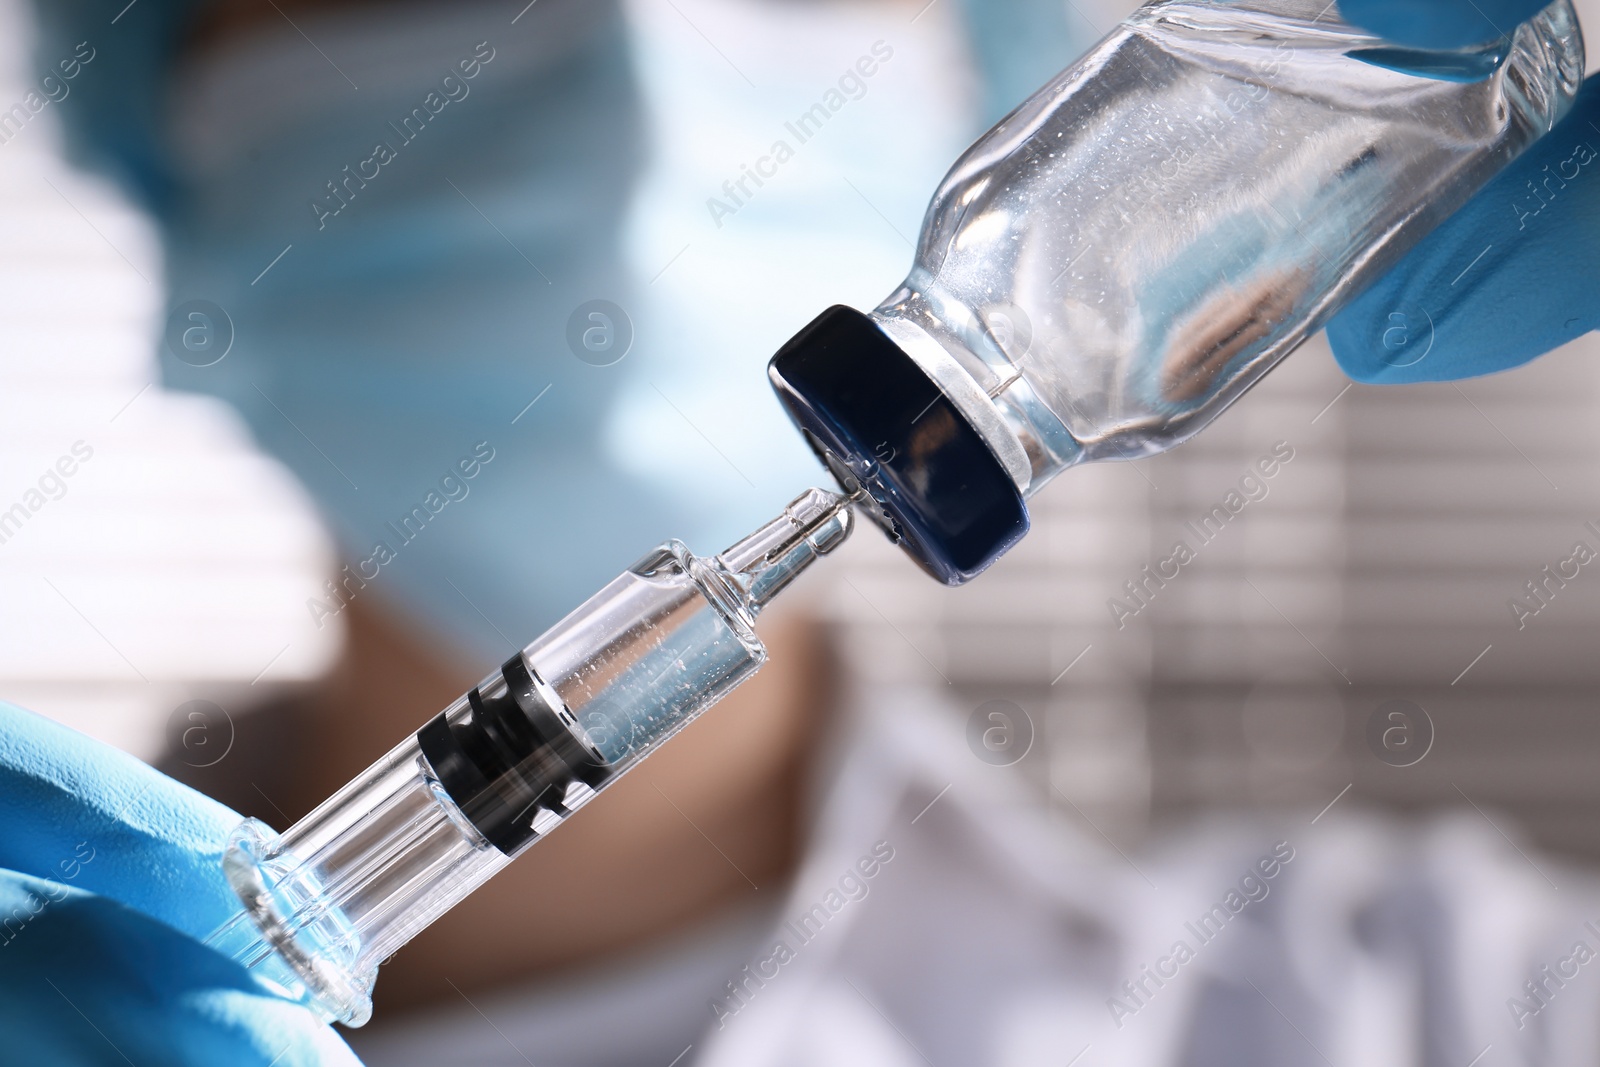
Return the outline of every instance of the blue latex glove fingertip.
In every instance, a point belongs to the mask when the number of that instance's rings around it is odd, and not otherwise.
[[[220,860],[226,838],[241,818],[220,804],[168,778],[138,760],[43,717],[0,702],[0,867],[62,882],[115,900],[201,939],[238,909],[237,901],[221,873]]]
[[[1462,379],[1515,367],[1600,326],[1600,80],[1588,80],[1567,116],[1346,308],[1328,326],[1328,337],[1342,369],[1356,381],[1387,384]]]
[[[1457,49],[1487,42],[1508,35],[1520,23],[1532,17],[1547,4],[1542,0],[1340,0],[1339,13],[1345,21],[1397,43],[1425,49]]]
[[[129,1062],[203,1066],[223,1063],[245,1067],[334,1067],[358,1062],[337,1035],[301,1008],[260,990],[243,968],[196,941],[113,900],[40,879],[0,871],[0,915],[7,916],[0,934],[0,1063],[121,1065]]]

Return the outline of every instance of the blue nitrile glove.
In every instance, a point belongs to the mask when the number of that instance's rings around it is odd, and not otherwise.
[[[1383,383],[1453,380],[1490,373],[1519,365],[1600,326],[1600,81],[1589,78],[1568,115],[1333,320],[1327,333],[1342,370],[1357,381]],[[1406,45],[1448,49],[1494,38],[1544,7],[1542,0],[1341,0],[1341,14],[1348,21]]]
[[[257,988],[247,971],[199,941],[238,908],[220,869],[220,853],[239,816],[133,758],[39,716],[0,702],[0,1064],[61,1067],[81,1065],[347,1065],[359,1063],[341,1039],[307,1011]]]

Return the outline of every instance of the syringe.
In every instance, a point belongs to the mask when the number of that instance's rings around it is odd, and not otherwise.
[[[752,625],[761,609],[815,559],[841,544],[852,528],[851,498],[813,488],[791,503],[782,515],[711,559],[697,557],[676,540],[659,546],[282,835],[253,819],[240,824],[226,851],[223,867],[243,909],[208,938],[209,944],[244,964],[286,997],[353,1027],[368,1021],[377,969],[385,959],[759,668],[767,654]]]

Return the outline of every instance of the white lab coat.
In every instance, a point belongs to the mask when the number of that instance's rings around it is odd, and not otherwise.
[[[1600,1061],[1600,899],[1593,879],[1515,843],[1474,810],[1409,824],[1346,809],[1285,812],[1280,820],[1211,821],[1125,855],[1112,842],[1047,809],[1016,768],[992,768],[966,749],[961,716],[934,692],[859,693],[825,780],[804,865],[781,905],[724,919],[626,963],[376,1028],[353,1043],[373,1067],[450,1062],[455,1067],[533,1063],[546,1067],[646,1064],[712,1067],[1032,1067],[1036,1065],[1426,1065],[1592,1064]]]

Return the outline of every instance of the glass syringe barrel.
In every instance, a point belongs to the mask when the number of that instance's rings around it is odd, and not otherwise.
[[[223,864],[244,908],[208,942],[251,968],[290,998],[352,1026],[366,1022],[377,966],[414,936],[759,668],[767,654],[752,625],[759,611],[815,558],[839,545],[851,529],[850,499],[814,488],[792,502],[781,516],[712,559],[701,559],[674,540],[655,549],[281,836],[253,819],[236,830]]]

